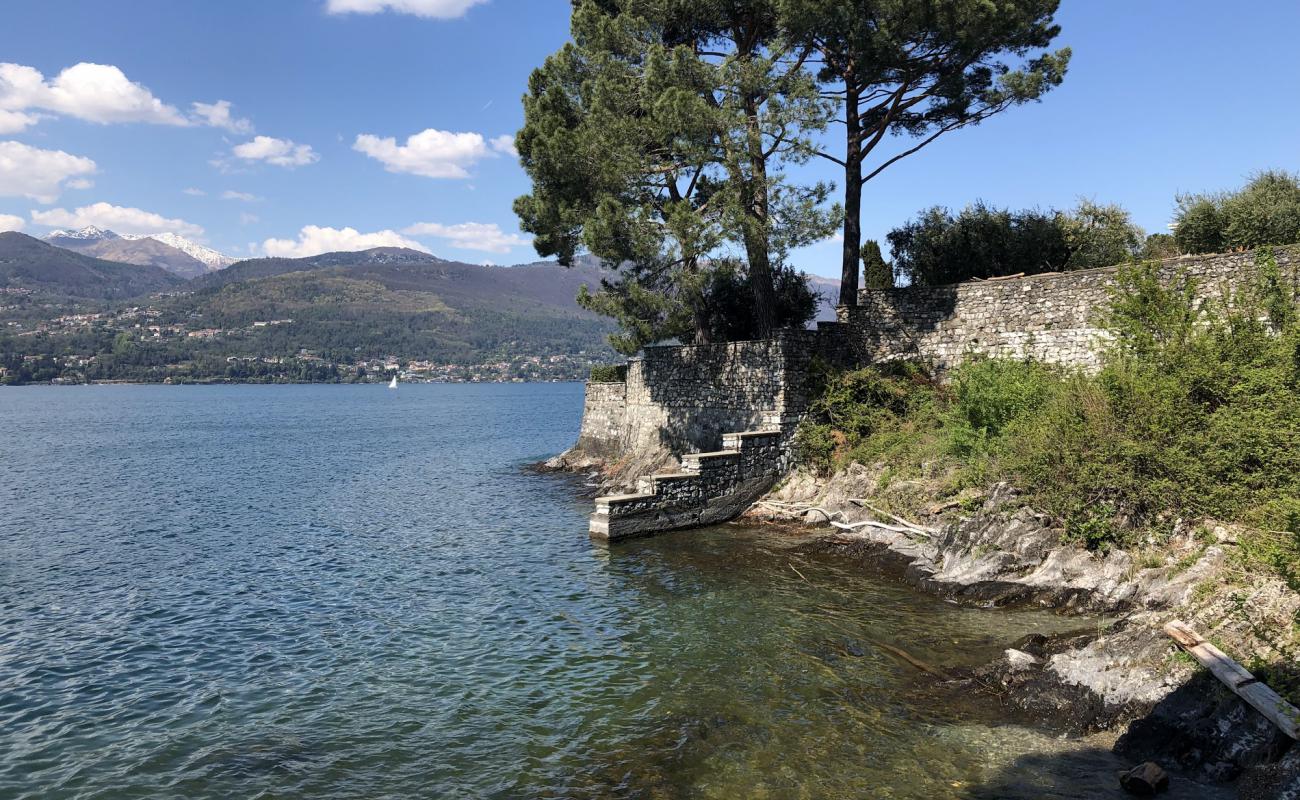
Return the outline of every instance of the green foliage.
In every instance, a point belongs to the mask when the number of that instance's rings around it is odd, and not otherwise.
[[[1117,271],[1115,285],[1110,291],[1110,303],[1100,314],[1100,324],[1116,337],[1117,355],[1146,361],[1186,355],[1186,345],[1202,315],[1202,307],[1197,295],[1197,282],[1184,271],[1178,271],[1169,281],[1162,281],[1159,265],[1153,262],[1141,262],[1121,266]]]
[[[1139,260],[1160,260],[1172,258],[1181,254],[1174,238],[1171,234],[1155,233],[1147,236],[1138,255]]]
[[[1060,514],[1084,538],[1097,538],[1098,519],[1110,524],[1108,538],[1121,538],[1128,531],[1157,524],[1163,513],[1244,521],[1270,528],[1285,524],[1283,509],[1300,494],[1300,409],[1295,354],[1300,335],[1294,323],[1294,293],[1286,296],[1290,314],[1282,313],[1281,287],[1270,254],[1260,253],[1254,275],[1239,290],[1207,310],[1196,300],[1190,282],[1178,274],[1162,287],[1152,265],[1137,265],[1123,272],[1105,322],[1117,338],[1114,349],[1096,378],[1076,378],[1068,389],[1057,393],[1038,418],[1019,429],[1005,466],[1050,510]],[[1271,306],[1280,324],[1269,322]]]
[[[913,285],[943,285],[976,278],[987,278],[1020,272],[1031,273],[1062,270],[1069,263],[1070,251],[1054,214],[1035,211],[1012,212],[1004,209],[995,209],[979,202],[954,215],[947,209],[935,207],[922,212],[918,217],[887,234],[895,259],[895,269]]]
[[[1050,396],[1057,378],[1055,374],[1042,364],[1031,361],[980,358],[969,361],[955,371],[952,377],[951,402],[944,422],[950,449],[956,455],[965,457],[987,452],[992,444],[999,440],[1009,425],[1040,409]]]
[[[864,280],[863,287],[869,289],[886,289],[895,287],[893,268],[883,257],[879,243],[874,240],[868,240],[862,245],[861,254]]]
[[[1114,337],[1099,374],[1060,372],[1029,361],[975,358],[953,372],[945,386],[865,370],[826,379],[815,408],[818,416],[799,433],[800,450],[819,469],[831,469],[849,460],[886,461],[898,469],[914,468],[921,459],[945,458],[951,487],[998,479],[1012,481],[1026,492],[1026,500],[1060,518],[1068,538],[1093,549],[1132,543],[1139,532],[1166,529],[1173,518],[1239,521],[1256,530],[1242,542],[1242,554],[1250,563],[1276,572],[1300,587],[1300,327],[1295,279],[1282,274],[1272,253],[1262,249],[1249,273],[1239,277],[1236,289],[1211,302],[1200,301],[1194,284],[1185,274],[1146,262],[1121,267],[1111,301],[1098,320]]]
[[[1174,236],[1176,244],[1180,251],[1190,253],[1209,253],[1222,251],[1225,246],[1223,233],[1224,223],[1219,204],[1215,199],[1205,196],[1181,196],[1177,199],[1176,226]]]
[[[906,442],[915,442],[932,420],[938,389],[927,370],[915,362],[899,361],[851,371],[832,371],[823,367],[815,377],[815,400],[811,408],[812,420],[801,425],[795,439],[796,451],[802,460],[824,473],[848,461],[862,461],[895,449]]]
[[[1177,200],[1175,239],[1179,248],[1188,253],[1220,252],[1226,249],[1251,249],[1269,245],[1281,245],[1300,242],[1300,175],[1273,170],[1258,173],[1239,191],[1220,194],[1182,195]]]
[[[615,364],[613,365],[595,365],[591,368],[590,375],[590,381],[594,383],[600,383],[623,382],[626,380],[627,370],[627,364]]]
[[[1101,205],[1089,200],[1082,200],[1076,208],[1069,212],[1056,215],[1056,221],[1061,230],[1070,253],[1067,269],[1074,270],[1116,265],[1125,262],[1140,251],[1144,242],[1144,232],[1132,222],[1129,212],[1118,205]]]
[[[845,167],[841,303],[856,305],[863,186],[891,165],[920,150],[947,132],[974,125],[1013,107],[1038,100],[1063,81],[1071,55],[1069,48],[1046,51],[1060,31],[1053,18],[1059,0],[946,0],[940,3],[919,3],[914,0],[877,0],[869,4],[830,0],[778,0],[785,36],[814,55],[820,87],[841,105],[842,144],[823,153]],[[878,147],[897,138],[914,140],[906,148]]]
[[[813,155],[808,136],[825,127],[831,111],[795,53],[775,45],[779,29],[774,3],[646,3],[635,0],[575,0],[571,22],[573,39],[532,74],[524,102],[525,124],[517,138],[522,163],[532,180],[532,191],[514,204],[523,228],[535,234],[536,250],[567,265],[584,249],[620,270],[583,294],[583,307],[613,317],[623,330],[612,342],[623,353],[666,339],[705,342],[731,335],[767,334],[783,322],[777,290],[792,287],[782,267],[788,250],[823,239],[831,229],[829,213],[821,209],[830,187],[790,184],[779,170]],[[728,292],[737,275],[748,281],[750,292]],[[745,266],[739,269],[727,256],[744,251]]]
[[[723,260],[717,263],[708,274],[702,297],[709,326],[708,339],[712,341],[734,341],[760,338],[762,332],[752,299],[752,285],[743,262]],[[786,266],[780,266],[773,269],[774,309],[774,321],[777,328],[802,328],[817,314],[818,297],[810,286],[806,275]]]
[[[935,207],[922,212],[917,218],[886,234],[895,256],[897,271],[916,285],[939,285],[1019,273],[1030,274],[1114,265],[1130,259],[1142,249],[1143,231],[1132,223],[1127,211],[1116,205],[1100,205],[1086,199],[1069,212],[1026,210],[1015,212],[975,203],[954,216],[947,208]]]

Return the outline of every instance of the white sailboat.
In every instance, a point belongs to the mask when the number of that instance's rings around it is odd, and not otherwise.
[[[398,386],[398,378],[396,374],[392,378],[388,385],[388,389],[396,389]]]

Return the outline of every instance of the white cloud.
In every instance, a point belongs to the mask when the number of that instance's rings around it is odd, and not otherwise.
[[[249,193],[230,190],[226,190],[221,194],[222,199],[243,201],[244,202],[253,202],[260,201],[262,198],[256,195]]]
[[[305,257],[338,251],[356,251],[379,247],[402,247],[429,252],[426,247],[391,230],[383,230],[371,233],[362,233],[351,227],[340,229],[310,225],[301,228],[297,240],[271,238],[264,241],[260,249],[268,256],[292,258]]]
[[[518,158],[519,154],[515,144],[515,136],[506,134],[492,138],[490,144],[493,150],[503,154]]]
[[[49,114],[63,115],[101,124],[138,122],[182,127],[205,125],[243,134],[252,133],[250,120],[232,117],[230,101],[222,100],[210,104],[197,102],[191,104],[192,112],[188,117],[175,107],[154,96],[148,88],[131,80],[116,66],[83,62],[66,68],[50,80],[33,67],[8,62],[0,64],[0,133],[12,133],[24,130]]]
[[[371,14],[387,11],[437,19],[449,19],[461,17],[471,8],[487,0],[327,0],[327,12],[333,14],[344,14],[348,13]]]
[[[246,212],[241,212],[239,216],[241,226],[242,225],[247,225],[256,223],[260,221],[260,218],[256,215]]]
[[[67,188],[79,190],[91,189],[95,185],[92,180],[85,178],[76,178],[71,180],[70,180],[65,184]]]
[[[116,206],[105,202],[98,202],[91,205],[77,208],[73,211],[57,208],[44,211],[32,210],[31,219],[38,224],[63,228],[80,228],[92,225],[97,227],[110,229],[120,234],[146,234],[170,232],[189,237],[197,237],[203,234],[204,228],[181,219],[166,218],[158,214],[136,208]]]
[[[207,192],[202,189],[193,187],[189,187],[182,190],[185,195],[200,197],[206,196]]]
[[[39,115],[4,109],[0,108],[0,134],[10,134],[20,132],[39,121]]]
[[[18,216],[6,214],[0,214],[0,232],[11,231],[18,231],[22,230],[25,224],[25,220]]]
[[[277,166],[294,167],[310,164],[319,160],[319,155],[308,145],[297,144],[290,140],[259,135],[250,141],[236,146],[232,149],[233,155],[248,161],[263,161]]]
[[[97,167],[92,159],[77,156],[58,150],[44,150],[14,141],[0,141],[0,196],[23,196],[45,204],[54,202],[62,190],[64,183],[95,172]]]
[[[31,67],[12,63],[0,63],[0,109],[12,112],[21,112],[32,109],[48,111],[98,123],[140,122],[182,126],[191,124],[176,108],[159,100],[145,87],[129,80],[118,67],[84,62],[67,68],[48,82],[39,71]]]
[[[203,124],[223,129],[236,134],[250,134],[254,130],[251,121],[245,118],[236,118],[231,115],[231,102],[224,100],[219,100],[212,104],[197,102],[192,103],[193,116]]]
[[[512,249],[530,244],[531,240],[517,234],[508,234],[502,231],[497,224],[467,222],[451,225],[445,225],[438,223],[418,223],[401,230],[405,234],[415,236],[432,236],[448,241],[451,246],[459,249],[474,250],[496,253],[507,253]]]
[[[407,173],[434,178],[469,178],[467,168],[490,154],[488,148],[481,134],[470,132],[457,133],[430,128],[408,137],[404,145],[398,145],[394,137],[381,138],[370,134],[357,135],[353,148],[383,163],[388,172]]]

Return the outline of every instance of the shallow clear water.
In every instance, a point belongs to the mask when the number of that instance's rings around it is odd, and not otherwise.
[[[393,392],[381,387],[49,387],[0,392],[0,797],[683,797],[1114,797],[1114,760],[1103,751],[928,703],[922,674],[879,642],[943,668],[990,658],[1023,633],[1078,626],[1047,614],[962,610],[832,558],[797,554],[783,535],[729,526],[604,548],[587,539],[584,502],[567,480],[525,472],[522,465],[563,449],[575,435],[582,401],[579,385],[410,385]]]

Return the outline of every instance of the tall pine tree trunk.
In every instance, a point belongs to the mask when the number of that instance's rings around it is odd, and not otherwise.
[[[756,335],[760,338],[769,338],[775,326],[775,296],[770,256],[768,179],[757,107],[751,97],[746,102],[747,125],[746,156],[750,165],[744,196],[745,210],[744,237],[748,263],[748,277],[755,304]]]
[[[845,190],[841,286],[839,296],[839,306],[856,306],[858,302],[859,268],[861,245],[861,207],[862,185],[861,124],[859,113],[859,89],[851,77],[846,82],[845,113],[847,143],[845,163]]]

